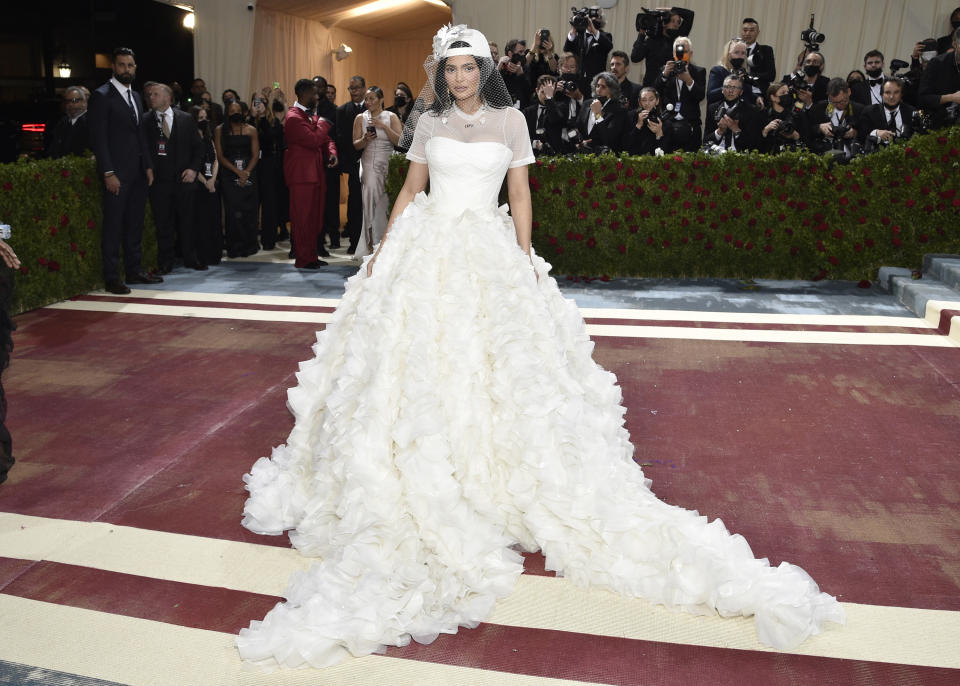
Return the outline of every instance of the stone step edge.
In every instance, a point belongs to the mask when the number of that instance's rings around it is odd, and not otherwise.
[[[925,276],[921,279],[915,279],[911,270],[903,268],[881,267],[878,278],[881,288],[890,292],[896,296],[898,301],[919,317],[923,318],[960,346],[960,293],[935,278]]]
[[[929,254],[924,256],[923,263],[923,272],[942,282],[960,294],[960,255],[954,254]]]

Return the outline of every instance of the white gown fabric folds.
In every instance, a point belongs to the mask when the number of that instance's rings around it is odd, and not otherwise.
[[[482,110],[472,117],[459,112],[422,116],[408,158],[429,164],[431,193],[418,195],[392,227],[370,278],[364,267],[349,280],[340,305],[314,345],[315,358],[302,363],[287,401],[296,423],[286,443],[255,463],[245,480],[249,493],[242,524],[256,533],[288,535],[301,554],[317,558],[309,569],[292,577],[283,602],[238,635],[241,657],[265,665],[321,667],[416,640],[423,643],[484,621],[498,599],[510,594],[523,567],[519,550],[543,552],[548,567],[581,586],[599,586],[690,612],[753,616],[760,641],[787,650],[819,631],[826,621],[843,622],[843,608],[798,567],[755,558],[744,537],[729,534],[722,522],[659,501],[633,460],[617,379],[592,361],[593,346],[575,304],[563,298],[543,259],[533,256],[536,274],[517,244],[512,221],[496,200],[506,170],[532,162],[523,116],[515,110]]]

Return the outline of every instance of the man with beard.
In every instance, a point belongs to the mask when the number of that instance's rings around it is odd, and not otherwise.
[[[140,124],[144,108],[140,95],[131,88],[136,72],[134,53],[130,48],[117,48],[113,55],[113,77],[91,94],[88,113],[91,145],[96,158],[98,172],[103,180],[103,222],[101,242],[104,279],[108,292],[125,295],[131,291],[119,278],[119,254],[121,243],[123,247],[125,281],[129,284],[159,284],[163,279],[143,272],[141,262],[141,246],[147,189],[153,182],[153,171],[146,139]]]
[[[879,145],[889,144],[898,138],[906,139],[911,137],[913,133],[912,122],[913,110],[911,106],[902,101],[903,89],[903,81],[895,76],[884,81],[883,88],[882,103],[867,107],[862,114],[859,127],[864,140],[875,137]]]
[[[318,240],[318,254],[322,257],[327,257],[331,254],[324,248],[324,236],[328,236],[330,249],[340,248],[340,210],[339,206],[340,190],[340,170],[336,167],[325,167],[325,174],[326,183],[323,224]],[[315,109],[316,117],[327,121],[331,127],[328,133],[330,139],[336,141],[338,133],[336,128],[337,118],[337,107],[326,97],[329,85],[326,79],[319,75],[312,78],[318,89],[318,97]]]

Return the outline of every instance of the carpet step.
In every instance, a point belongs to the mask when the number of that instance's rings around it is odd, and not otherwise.
[[[921,279],[909,269],[893,267],[882,267],[877,277],[881,288],[894,294],[898,301],[917,315],[938,327],[942,332],[960,344],[960,255],[929,254],[924,257],[924,271]]]
[[[943,283],[955,291],[960,297],[960,255],[952,254],[929,254],[924,256],[923,267],[923,272],[925,276],[929,274],[932,277]]]

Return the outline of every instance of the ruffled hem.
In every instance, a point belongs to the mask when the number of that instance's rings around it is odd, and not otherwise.
[[[420,193],[397,221],[369,279],[363,267],[349,280],[341,304],[314,346],[314,358],[302,363],[287,403],[296,420],[287,442],[256,462],[244,480],[250,493],[242,525],[260,534],[289,532],[294,547],[319,561],[292,579],[281,604],[241,633],[236,642],[244,659],[264,664],[328,666],[351,655],[359,656],[475,626],[489,615],[496,600],[510,594],[523,567],[518,549],[543,551],[549,568],[581,585],[600,586],[691,612],[754,616],[760,641],[790,650],[830,621],[843,623],[843,609],[799,567],[755,558],[746,541],[721,523],[657,500],[633,457],[615,377],[592,362],[593,347],[576,306],[563,298],[544,260],[520,251],[505,207],[453,212]]]

